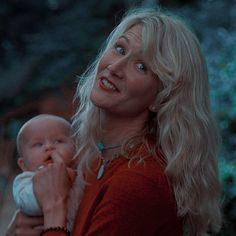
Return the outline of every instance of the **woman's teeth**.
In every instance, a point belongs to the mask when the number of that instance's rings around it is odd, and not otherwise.
[[[114,91],[116,90],[116,87],[107,80],[106,79],[102,79],[101,81],[102,83],[105,87]]]

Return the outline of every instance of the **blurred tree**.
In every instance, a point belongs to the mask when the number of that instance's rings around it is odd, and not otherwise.
[[[2,112],[11,107],[24,103],[27,99],[37,97],[43,90],[57,87],[66,80],[75,80],[75,75],[82,72],[108,33],[115,22],[109,19],[119,9],[124,7],[123,1],[112,1],[112,3],[104,3],[105,8],[100,6],[101,1],[39,1],[26,1],[6,1],[0,14],[1,22],[1,31],[0,36],[2,43],[0,47],[3,56],[1,58],[0,71],[3,78],[0,85],[0,102]]]

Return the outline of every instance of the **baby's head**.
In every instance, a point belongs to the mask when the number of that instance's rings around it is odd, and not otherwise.
[[[72,137],[72,130],[71,126],[69,122],[63,118],[57,116],[51,115],[43,114],[35,117],[26,122],[22,127],[19,132],[17,138],[17,149],[20,156],[18,160],[18,164],[20,168],[24,171],[35,171],[39,166],[47,164],[53,162],[53,157],[56,158],[59,156],[63,159],[67,167],[72,167],[73,163],[73,157],[75,153],[75,146],[74,141]]]

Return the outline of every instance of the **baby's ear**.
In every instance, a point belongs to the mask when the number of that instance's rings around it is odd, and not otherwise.
[[[152,104],[149,106],[149,109],[150,111],[155,113],[156,112],[158,111],[157,106],[158,105]]]
[[[25,166],[24,159],[21,157],[19,157],[17,161],[17,163],[19,167],[22,171],[25,171]]]

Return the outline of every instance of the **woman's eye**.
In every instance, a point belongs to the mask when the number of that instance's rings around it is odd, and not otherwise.
[[[137,66],[138,69],[144,72],[148,71],[147,70],[147,68],[144,63],[138,63]]]
[[[119,54],[124,55],[125,55],[125,49],[121,46],[115,46],[115,49]]]

